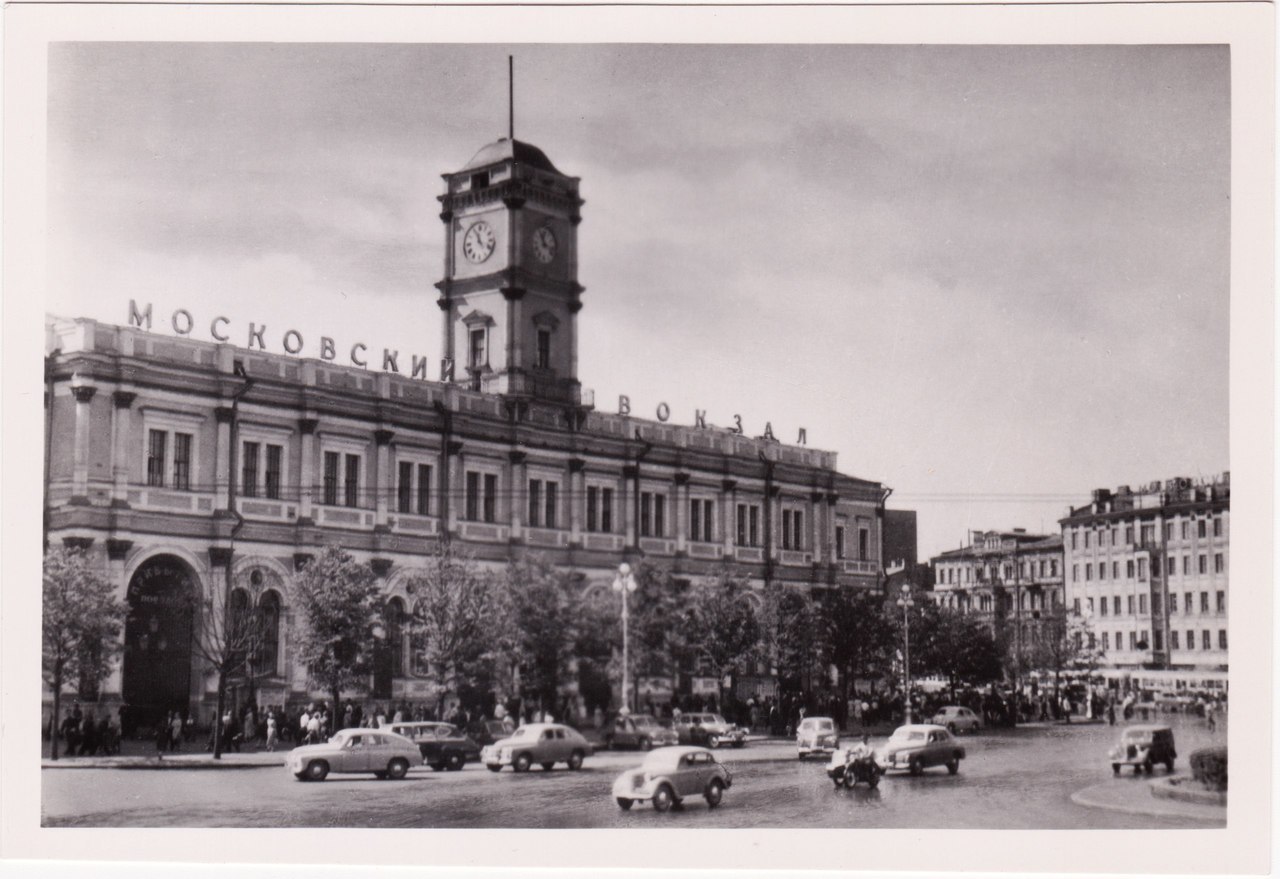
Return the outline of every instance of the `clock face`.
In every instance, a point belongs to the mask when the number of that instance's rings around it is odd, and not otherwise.
[[[481,263],[488,259],[494,250],[496,242],[496,236],[491,226],[483,220],[475,223],[469,228],[465,234],[463,242],[463,251],[468,260],[474,263]]]
[[[554,234],[548,226],[541,226],[535,230],[533,237],[533,251],[537,259],[543,263],[550,263],[555,256],[557,244]]]

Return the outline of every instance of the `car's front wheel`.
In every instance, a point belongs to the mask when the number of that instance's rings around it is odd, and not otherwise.
[[[913,776],[920,776],[924,768],[918,758],[912,758],[909,763],[909,773]]]
[[[958,758],[952,758],[946,765],[949,774],[953,775],[957,774],[959,768],[960,762]]]
[[[388,763],[387,770],[387,776],[394,780],[399,780],[404,778],[407,774],[409,770],[409,765],[408,761],[402,758],[395,758]]]
[[[527,753],[523,753],[516,757],[512,765],[515,772],[525,772],[530,768],[533,761],[531,755]]]
[[[568,766],[570,770],[579,770],[583,764],[584,756],[583,752],[579,750],[575,750],[571,754],[568,760]]]
[[[626,811],[630,810],[634,802],[632,799],[618,797],[616,801],[618,805],[622,810]]]
[[[712,734],[707,737],[707,747],[714,749],[718,748],[720,743],[720,738],[717,734]]]
[[[713,779],[708,786],[704,796],[710,808],[715,808],[720,804],[723,794],[723,783],[718,779]]]
[[[661,812],[665,812],[669,810],[675,801],[674,792],[668,784],[661,784],[655,792],[652,800],[655,811]]]
[[[317,781],[323,781],[328,775],[330,768],[328,763],[323,760],[313,760],[307,765],[306,776],[308,780]]]
[[[459,771],[463,768],[465,761],[464,757],[461,753],[455,752],[451,752],[446,759],[445,766],[449,771]]]

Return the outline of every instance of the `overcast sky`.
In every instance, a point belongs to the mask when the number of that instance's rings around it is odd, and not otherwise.
[[[55,45],[49,66],[49,312],[125,323],[129,298],[153,303],[160,333],[175,307],[192,310],[199,339],[216,313],[230,317],[234,341],[244,345],[249,321],[267,325],[267,349],[279,352],[284,329],[299,329],[314,356],[320,336],[440,358],[440,317],[433,285],[442,275],[441,178],[506,131],[506,54],[516,55],[516,137],[541,147],[562,172],[582,177],[580,376],[605,411],[625,392],[641,416],[665,401],[682,424],[699,408],[723,425],[737,412],[754,435],[768,422],[786,442],[804,425],[811,445],[838,451],[841,471],[892,486],[891,506],[918,510],[921,558],[960,544],[969,528],[1057,529],[1056,520],[1094,488],[1216,473],[1228,467],[1229,54],[1221,47],[470,46],[97,43]]]

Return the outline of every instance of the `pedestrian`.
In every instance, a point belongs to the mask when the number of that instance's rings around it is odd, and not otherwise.
[[[1208,729],[1212,734],[1216,729],[1216,713],[1213,704],[1209,703],[1205,709],[1205,713]]]
[[[307,709],[304,708],[302,713],[299,719],[298,730],[299,740],[307,740],[310,727],[310,715]]]
[[[1109,700],[1107,704],[1107,718],[1109,726],[1114,726],[1116,722],[1116,715],[1114,702]]]
[[[253,711],[247,711],[244,716],[242,727],[243,735],[242,742],[247,745],[257,738],[257,728],[256,717]]]
[[[170,722],[170,750],[176,752],[180,751],[183,738],[183,723],[180,713],[173,712]]]
[[[319,711],[309,717],[306,729],[306,740],[307,744],[317,744],[321,742],[320,734],[321,724]]]
[[[277,725],[274,713],[268,715],[267,720],[266,743],[266,750],[271,753],[275,750],[277,742]]]
[[[81,754],[96,755],[99,745],[97,735],[97,730],[95,720],[92,712],[89,712],[83,721],[81,731]]]

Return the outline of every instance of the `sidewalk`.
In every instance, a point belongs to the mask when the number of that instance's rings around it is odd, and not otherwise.
[[[1226,807],[1199,804],[1155,797],[1152,792],[1152,781],[1134,778],[1126,775],[1078,791],[1071,796],[1071,800],[1078,805],[1135,815],[1147,815],[1160,817],[1189,819],[1225,825],[1227,817]]]
[[[122,754],[110,756],[61,756],[56,762],[48,758],[48,742],[44,743],[41,765],[43,769],[127,769],[150,770],[177,769],[247,769],[284,766],[292,744],[287,744],[272,752],[255,749],[242,752],[224,752],[220,760],[214,760],[212,754],[199,745],[193,745],[191,750],[175,753],[166,753],[159,759],[150,743],[138,741],[122,742]]]

